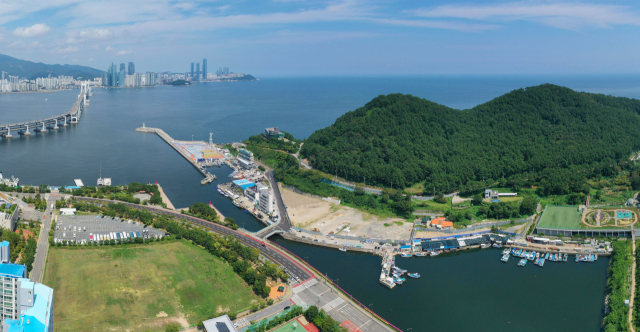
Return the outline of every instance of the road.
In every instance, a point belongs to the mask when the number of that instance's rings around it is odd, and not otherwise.
[[[51,204],[55,204],[55,201],[59,199],[62,196],[56,195],[48,194],[47,205],[47,209],[45,212],[44,226],[39,235],[35,257],[30,277],[31,281],[42,283],[49,243],[48,242],[48,234],[51,228],[52,214]]]
[[[635,292],[635,285],[636,263],[636,253],[635,236],[634,227],[632,224],[631,228],[632,236],[632,256],[631,281],[631,285],[629,309],[629,326],[631,332],[635,332],[632,321],[633,317],[633,312]]]
[[[291,228],[291,222],[289,219],[288,214],[286,210],[279,187],[276,181],[272,170],[268,170],[265,175],[274,191],[275,199],[276,197],[276,202],[280,216],[279,223],[278,221],[277,228],[278,228],[285,232],[289,232]]]
[[[153,213],[166,215],[185,220],[208,228],[219,234],[223,235],[232,236],[239,240],[243,244],[252,248],[259,249],[262,255],[278,265],[283,266],[290,276],[298,278],[302,281],[312,278],[312,274],[287,256],[258,239],[215,223],[202,219],[183,214],[175,211],[153,206],[148,206],[110,200],[93,198],[79,197],[74,197],[78,200],[87,202],[110,203],[120,203],[132,208],[149,211]]]

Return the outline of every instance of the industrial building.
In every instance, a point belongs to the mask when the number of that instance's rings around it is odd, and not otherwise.
[[[517,193],[500,193],[496,190],[489,189],[485,189],[484,199],[498,199],[501,197],[516,197],[517,195]]]
[[[32,282],[26,277],[27,271],[24,265],[10,263],[10,243],[4,240],[0,245],[0,277],[2,278],[3,290],[3,300],[0,305],[1,310],[0,317],[2,321],[2,332],[50,332],[54,331],[53,313],[53,289],[42,284]]]

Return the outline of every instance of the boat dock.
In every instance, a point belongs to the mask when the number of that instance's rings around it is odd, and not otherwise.
[[[199,166],[196,160],[189,156],[183,151],[177,148],[174,144],[176,142],[181,142],[175,140],[165,132],[161,129],[157,128],[145,127],[143,124],[143,127],[137,128],[135,132],[150,133],[155,133],[160,137],[181,155],[205,177],[201,182],[201,185],[206,185],[204,184],[210,183],[217,179],[216,175],[211,174],[203,168]],[[206,142],[199,141],[196,143],[201,143],[206,144]]]

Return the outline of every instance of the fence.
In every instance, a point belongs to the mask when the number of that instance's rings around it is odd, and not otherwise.
[[[336,234],[328,234],[328,236],[333,236],[334,238],[350,240],[363,241],[372,241],[378,243],[390,243],[401,244],[408,243],[408,241],[396,240],[367,238],[363,237],[351,236]],[[300,228],[294,228],[295,230],[300,232],[305,233],[316,236],[320,236],[324,237],[326,235],[319,232],[312,231]]]
[[[290,190],[294,192],[302,195],[319,199],[332,203],[340,205],[341,201],[342,200],[329,197],[324,197],[304,192],[294,187],[293,187],[282,185],[283,188]]]
[[[474,225],[470,227],[462,229],[452,229],[450,230],[434,229],[422,227],[415,227],[416,231],[433,232],[437,232],[450,234],[454,234],[467,232],[489,227],[497,226],[501,226],[511,224],[512,221],[504,221],[502,222],[497,222],[481,224]],[[528,218],[526,219],[522,219],[513,221],[515,223],[525,223],[530,221],[533,219]]]

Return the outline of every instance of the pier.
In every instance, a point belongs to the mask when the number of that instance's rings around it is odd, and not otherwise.
[[[165,132],[161,129],[157,128],[146,127],[143,123],[143,127],[137,128],[135,132],[150,133],[155,133],[160,137],[175,150],[181,155],[205,177],[201,182],[201,185],[206,185],[204,184],[210,183],[217,179],[217,177],[211,174],[199,166],[196,161],[193,160],[182,151],[173,144],[176,142],[181,142],[175,140]]]
[[[60,126],[65,127],[70,124],[76,124],[79,122],[82,112],[89,103],[89,99],[92,94],[90,85],[85,81],[81,86],[80,93],[70,111],[63,114],[44,119],[27,122],[12,124],[2,124],[0,128],[0,136],[6,139],[14,138],[14,134],[25,136],[29,136],[32,134],[30,128],[37,133],[45,133],[49,130],[58,130]]]

